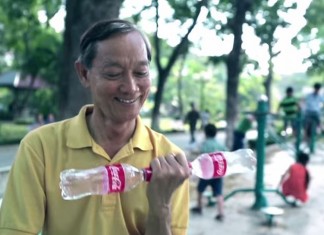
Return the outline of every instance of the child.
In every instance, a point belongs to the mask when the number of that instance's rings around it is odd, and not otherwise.
[[[309,173],[306,167],[309,160],[309,155],[303,152],[299,152],[297,156],[297,162],[290,166],[286,173],[282,177],[280,184],[282,187],[282,192],[292,204],[294,206],[296,206],[306,202],[308,200],[308,196],[307,191],[310,179]]]
[[[222,191],[223,182],[222,178],[218,178],[212,179],[207,180],[203,179],[199,179],[199,182],[197,188],[198,193],[198,197],[197,206],[191,209],[191,212],[201,214],[202,212],[202,195],[205,190],[207,186],[211,186],[213,191],[213,196],[217,198],[217,208],[218,212],[215,219],[219,221],[223,221],[224,217],[224,213],[223,209],[224,205],[224,201]],[[205,139],[202,143],[200,149],[200,153],[206,153],[218,151],[226,151],[226,148],[218,143],[215,138],[217,133],[217,127],[213,124],[207,124],[204,128],[205,135]]]
[[[297,118],[299,110],[300,110],[299,101],[294,95],[294,89],[291,87],[287,87],[286,91],[286,95],[281,101],[278,108],[278,113],[282,110],[284,114],[283,118],[284,122],[284,132],[286,132],[288,127],[290,126],[293,130],[293,134],[296,135],[297,122]]]

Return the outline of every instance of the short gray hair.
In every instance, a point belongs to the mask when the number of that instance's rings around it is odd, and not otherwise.
[[[120,34],[132,32],[138,32],[142,37],[146,46],[147,56],[148,61],[151,61],[151,47],[149,42],[146,36],[138,29],[137,29],[135,25],[128,21],[119,19],[114,19],[112,20],[105,20],[97,22],[88,29],[85,32],[81,37],[80,42],[80,54],[79,59],[81,63],[85,65],[88,69],[92,67],[92,62],[96,55],[97,51],[96,52],[97,46],[97,42],[105,40],[115,35]]]

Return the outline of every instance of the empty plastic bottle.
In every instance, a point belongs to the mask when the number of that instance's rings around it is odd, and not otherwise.
[[[82,170],[70,169],[62,171],[60,175],[60,187],[62,191],[62,197],[66,200],[72,200],[79,199],[86,196],[93,195],[99,195],[129,191],[135,187],[140,183],[144,181],[150,181],[152,174],[151,168],[138,169],[128,164],[121,163],[112,165],[102,166],[90,169]],[[221,177],[237,173],[242,173],[255,170],[256,159],[252,150],[250,149],[242,149],[232,152],[219,152],[205,153],[200,155],[193,161],[189,163],[189,166],[192,170],[192,174],[204,179],[207,179]]]

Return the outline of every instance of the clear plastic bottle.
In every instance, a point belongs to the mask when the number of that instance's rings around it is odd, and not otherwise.
[[[149,169],[138,169],[128,164],[117,164],[113,165],[101,166],[94,168],[82,170],[71,169],[65,170],[60,173],[60,184],[61,192],[63,199],[68,200],[74,200],[82,198],[86,196],[95,195],[100,195],[117,192],[125,192],[131,190],[146,179],[146,171],[149,171]]]
[[[90,169],[82,170],[70,169],[62,171],[60,175],[60,186],[63,199],[68,200],[72,200],[79,199],[86,196],[93,195],[100,195],[112,193],[125,192],[134,188],[140,183],[144,181],[150,181],[152,173],[151,168],[138,169],[130,165],[124,163],[112,165],[102,166]],[[193,161],[188,164],[192,170],[192,174],[204,179],[207,179],[221,177],[237,173],[242,173],[255,170],[256,159],[252,150],[250,149],[241,149],[233,152],[221,152],[205,153],[200,155]]]
[[[204,179],[208,179],[221,177],[226,176],[233,174],[249,172],[250,171],[254,171],[256,167],[256,159],[254,153],[251,149],[240,149],[235,151],[229,152],[231,151],[216,152],[208,153],[204,153],[198,156],[195,160],[190,163],[192,170],[192,174]]]

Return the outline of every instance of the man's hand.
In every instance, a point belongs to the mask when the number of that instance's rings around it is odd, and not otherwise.
[[[151,163],[152,172],[153,172],[151,180],[147,188],[147,196],[149,204],[149,211],[147,224],[146,231],[146,235],[151,234],[156,234],[154,235],[162,234],[164,235],[171,234],[171,212],[170,203],[173,192],[190,176],[190,169],[186,157],[182,154],[169,154],[168,156],[155,158]]]

